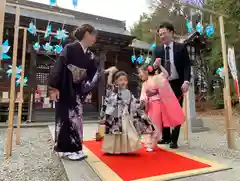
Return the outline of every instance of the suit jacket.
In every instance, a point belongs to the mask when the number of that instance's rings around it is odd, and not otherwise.
[[[180,82],[182,83],[185,81],[189,81],[190,83],[191,73],[191,64],[189,56],[189,54],[185,45],[185,44],[175,42],[174,41],[173,46],[174,62],[177,72],[179,76]],[[161,63],[164,68],[165,62],[165,52],[164,45],[161,45],[156,48],[153,56],[154,60],[157,58],[161,58]]]

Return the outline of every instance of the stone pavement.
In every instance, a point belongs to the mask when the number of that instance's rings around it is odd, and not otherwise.
[[[234,169],[223,171],[185,178],[175,180],[179,181],[240,181],[240,150],[231,150],[227,149],[226,135],[218,131],[212,131],[190,134],[190,145],[186,144],[183,137],[183,129],[180,136],[180,143],[179,141],[180,146],[179,151],[188,153],[195,156],[207,159],[223,164],[228,165]],[[70,181],[100,181],[99,177],[98,177],[86,162],[70,162],[63,159],[63,164]],[[97,124],[91,124],[93,125],[87,124],[89,125],[84,125],[84,138],[89,139],[93,138],[97,129]],[[236,138],[237,147],[240,148],[240,144],[239,137]],[[54,130],[54,126],[50,126],[50,130]],[[161,166],[161,163],[158,165]]]

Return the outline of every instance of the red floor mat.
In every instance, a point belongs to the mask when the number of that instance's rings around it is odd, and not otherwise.
[[[143,149],[139,151],[135,154],[127,155],[108,155],[104,154],[101,150],[101,142],[91,141],[84,141],[84,145],[92,152],[103,162],[110,168],[120,177],[125,181],[129,181],[133,180],[146,178],[156,176],[161,176],[167,174],[171,174],[175,173],[203,168],[211,167],[211,166],[179,155],[162,149],[158,149],[153,152],[147,152]]]

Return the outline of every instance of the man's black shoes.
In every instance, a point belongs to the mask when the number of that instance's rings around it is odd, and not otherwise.
[[[158,144],[168,144],[172,141],[166,140],[162,140],[158,141]]]
[[[170,144],[170,148],[173,149],[177,149],[178,148],[178,144],[176,143],[171,142]]]

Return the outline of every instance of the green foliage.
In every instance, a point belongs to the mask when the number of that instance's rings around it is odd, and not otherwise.
[[[220,12],[228,16],[228,18],[224,18],[224,24],[226,41],[227,45],[234,46],[235,50],[236,60],[237,69],[240,70],[240,11],[240,0],[205,0],[206,4],[204,6],[208,8],[217,12]],[[179,16],[177,13],[173,13],[169,16],[168,8],[156,8],[152,14],[143,14],[140,19],[131,29],[131,33],[141,40],[150,43],[154,42],[155,36],[154,32],[150,32],[149,29],[155,30],[160,23],[164,21],[170,21],[175,25],[176,31],[178,35],[182,35],[186,33],[185,20],[183,16]],[[223,59],[222,58],[222,49],[221,44],[220,33],[219,18],[215,15],[211,15],[207,13],[203,13],[203,25],[205,26],[212,23],[215,29],[214,37],[208,39],[208,43],[211,47],[211,51],[204,53],[205,66],[208,67],[207,77],[209,84],[209,90],[213,89],[212,88],[212,84],[213,80],[216,80],[216,69],[222,66]],[[220,88],[214,90],[209,96],[212,97],[217,107],[222,108],[223,104],[223,94],[222,89],[223,85],[221,85]],[[232,84],[233,80],[230,80],[231,84],[232,98],[233,102],[237,99],[234,91],[234,87]],[[158,7],[159,6],[158,2],[161,0],[151,0],[154,7]],[[171,4],[176,0],[172,0],[169,4]],[[170,2],[169,0],[164,3]],[[184,12],[186,12],[190,9],[188,9]]]
[[[185,19],[184,16],[181,16],[176,13],[172,13],[170,16],[168,10],[164,8],[156,8],[153,13],[149,14],[143,13],[140,17],[139,21],[137,22],[132,26],[130,30],[131,34],[135,36],[140,40],[150,43],[152,43],[156,41],[158,42],[159,41],[157,37],[156,36],[156,30],[160,23],[166,21],[168,21],[174,24],[176,29],[176,34],[182,34],[186,33],[185,23]]]
[[[139,21],[135,23],[131,29],[131,31],[130,29],[132,35],[137,37],[137,39],[147,41],[145,42],[152,43],[154,40],[154,38],[150,32],[151,22],[151,17],[145,13],[141,15]]]

